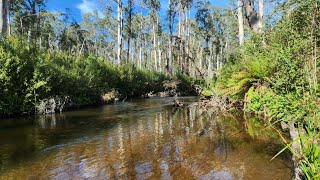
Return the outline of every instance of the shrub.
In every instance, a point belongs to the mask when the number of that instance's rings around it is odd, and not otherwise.
[[[140,96],[151,91],[158,92],[163,90],[162,82],[169,78],[163,74],[148,70],[141,70],[136,68],[132,65],[117,66],[110,63],[110,61],[94,56],[75,56],[67,53],[42,51],[32,48],[28,49],[25,41],[14,38],[10,38],[0,42],[0,115],[7,115],[23,113],[31,113],[34,109],[35,105],[42,99],[58,96],[63,97],[70,97],[73,102],[76,106],[95,104],[102,102],[102,96],[107,93],[115,89],[119,92],[130,97]]]

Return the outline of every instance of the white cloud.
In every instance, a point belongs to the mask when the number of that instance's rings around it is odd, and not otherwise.
[[[90,13],[94,12],[93,11],[98,9],[98,7],[97,3],[93,2],[95,1],[89,0],[82,0],[82,2],[81,3],[77,5],[77,7],[81,12],[81,14]]]

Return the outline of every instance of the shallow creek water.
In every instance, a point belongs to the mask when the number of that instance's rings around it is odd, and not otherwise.
[[[171,105],[172,98],[156,98],[132,101],[52,115],[0,120],[0,179],[273,179],[291,179],[291,168],[290,155],[285,153],[270,162],[270,159],[284,147],[278,135],[273,129],[266,128],[255,119],[244,119],[241,112],[236,112],[229,114],[215,113],[211,110],[208,111],[196,106],[188,107],[190,103],[196,101],[196,98],[187,97],[179,99],[187,105],[180,109],[174,109]]]

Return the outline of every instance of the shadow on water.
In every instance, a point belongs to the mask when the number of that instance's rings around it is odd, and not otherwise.
[[[171,105],[172,98],[166,98],[156,99],[138,100],[117,104],[54,115],[41,116],[25,119],[13,119],[0,121],[0,180],[9,178],[18,179],[32,178],[83,179],[89,178],[98,179],[104,178],[109,179],[218,179],[291,179],[290,162],[290,156],[285,154],[270,162],[273,155],[280,150],[283,146],[275,131],[266,128],[255,119],[244,120],[241,111],[230,114],[223,114],[197,107],[186,107],[179,109],[174,109]],[[183,98],[184,103],[188,104],[196,100],[195,98]]]

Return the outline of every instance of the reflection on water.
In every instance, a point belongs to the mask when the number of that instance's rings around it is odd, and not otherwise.
[[[290,156],[283,155],[275,160],[270,162],[271,157],[282,148],[282,144],[272,130],[267,130],[263,137],[258,133],[262,128],[255,131],[257,124],[254,120],[244,121],[239,113],[225,115],[212,113],[199,107],[187,107],[180,109],[173,109],[170,105],[170,98],[133,101],[125,103],[53,115],[24,119],[11,119],[0,122],[0,179],[24,179],[28,178],[43,179],[49,178],[60,179],[290,179]],[[193,101],[193,98],[187,98],[182,101]]]

